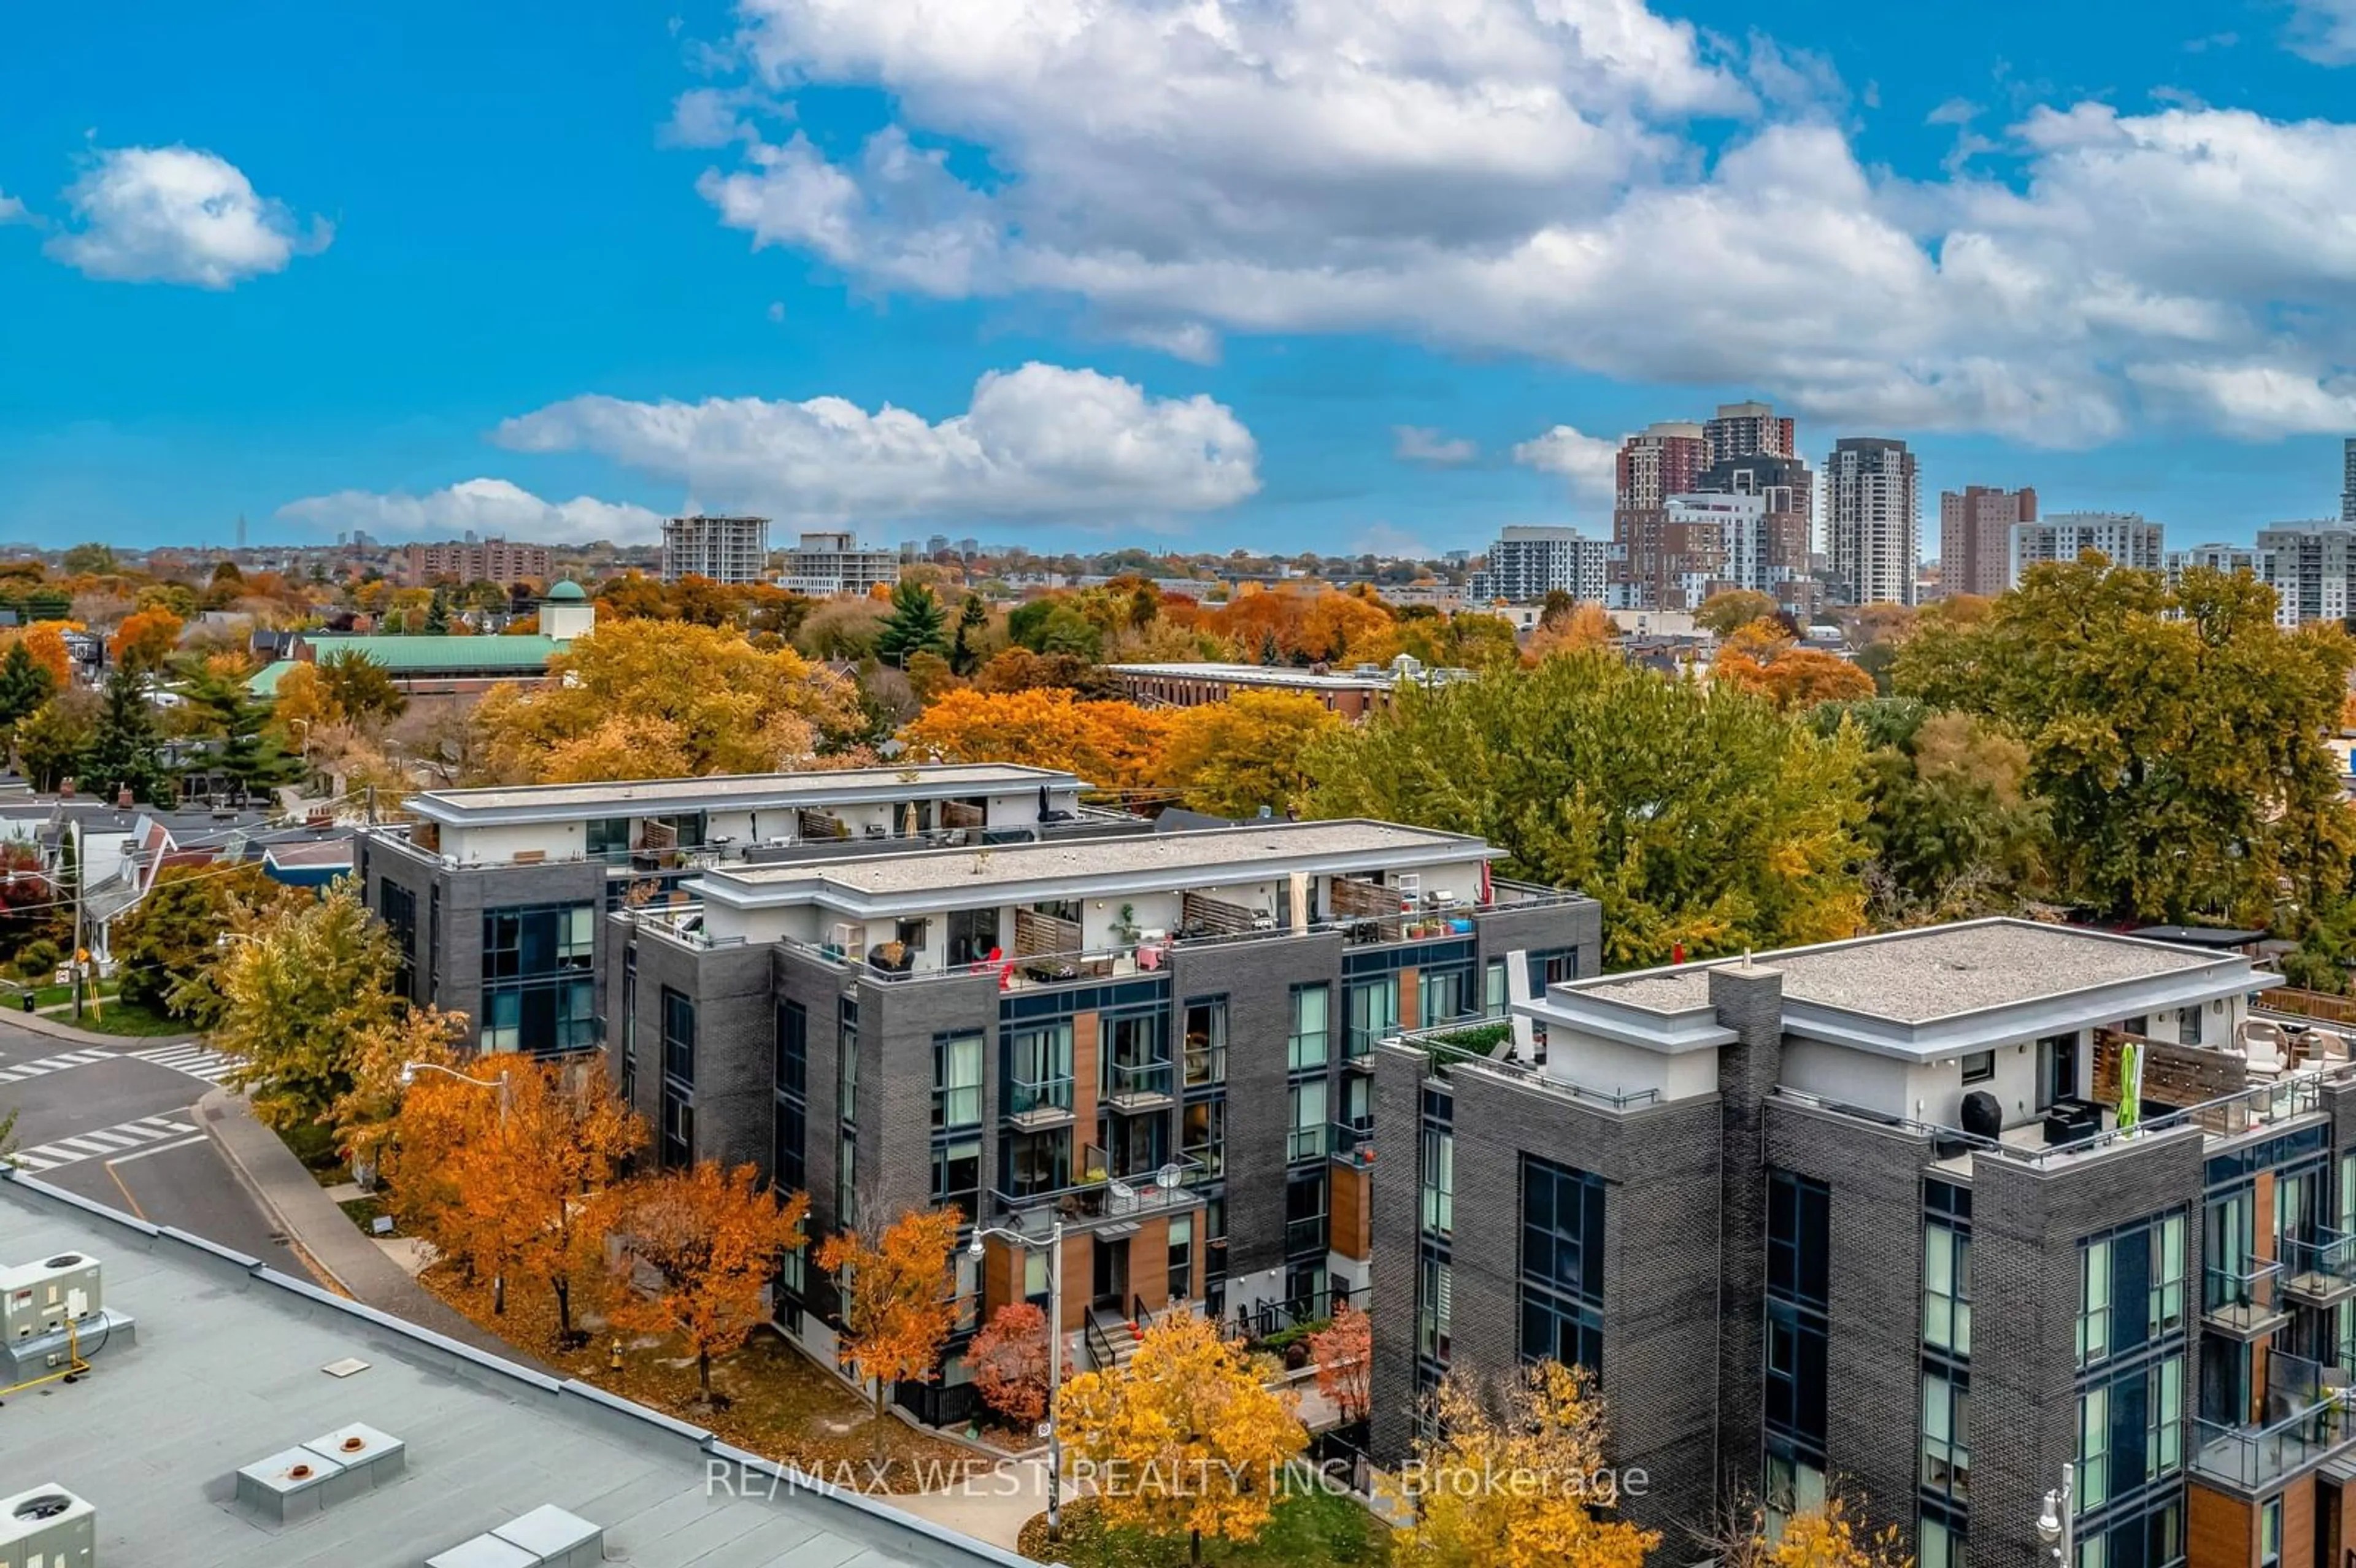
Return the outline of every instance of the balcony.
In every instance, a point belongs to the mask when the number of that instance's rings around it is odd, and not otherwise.
[[[2284,1270],[2280,1284],[2281,1294],[2295,1305],[2316,1308],[2330,1307],[2356,1295],[2356,1236],[2324,1228],[2313,1239],[2284,1238]]]
[[[1108,1064],[1101,1104],[1107,1108],[1123,1115],[1144,1115],[1166,1110],[1172,1103],[1173,1062],[1166,1059],[1131,1063],[1114,1061]]]
[[[1326,1252],[1329,1248],[1328,1216],[1321,1215],[1289,1220],[1286,1228],[1286,1255],[1290,1260]]]
[[[2238,1270],[2211,1266],[2204,1270],[2204,1330],[2244,1341],[2256,1340],[2275,1331],[2288,1320],[2288,1313],[2276,1296],[2284,1265],[2277,1260],[2249,1259]]]
[[[1328,1125],[1321,1124],[1311,1127],[1291,1129],[1288,1135],[1288,1165],[1298,1165],[1323,1158],[1327,1152],[1331,1129]]]
[[[988,1196],[999,1221],[1033,1237],[1045,1237],[1058,1221],[1076,1229],[1097,1229],[1130,1221],[1137,1218],[1192,1207],[1202,1201],[1195,1189],[1209,1179],[1200,1161],[1182,1157],[1148,1172],[1111,1174],[1104,1149],[1084,1145],[1081,1159],[1089,1179],[1066,1187],[1008,1191],[993,1188]]]
[[[1375,1151],[1371,1116],[1355,1121],[1335,1122],[1331,1128],[1330,1153],[1334,1162],[1359,1168],[1370,1167],[1374,1161]]]
[[[2351,1432],[2348,1375],[2340,1368],[2278,1351],[2268,1358],[2268,1383],[2264,1421],[2233,1424],[2196,1418],[2190,1471],[2203,1479],[2246,1492],[2259,1492],[2346,1449],[2356,1432]]]
[[[1066,1125],[1073,1120],[1075,1080],[1070,1074],[1033,1080],[1018,1075],[1009,1079],[1004,1116],[1009,1125],[1024,1131],[1038,1131]]]

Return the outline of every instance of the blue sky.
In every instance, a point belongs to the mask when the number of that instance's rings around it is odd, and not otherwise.
[[[2140,508],[2184,544],[2337,509],[2340,433],[2356,432],[2355,2],[1869,7],[1790,0],[1758,34],[1755,6],[1570,0],[760,0],[723,6],[418,4],[391,7],[89,5],[13,14],[0,41],[0,539],[224,542],[242,512],[253,537],[644,534],[656,514],[689,504],[747,507],[887,541],[946,530],[1058,549],[1152,537],[1192,548],[1478,548],[1504,522],[1608,523],[1604,459],[1622,431],[1757,393],[1795,413],[1812,462],[1840,434],[1904,434],[1922,452],[1926,496],[1965,482],[2037,485],[2046,506]]]

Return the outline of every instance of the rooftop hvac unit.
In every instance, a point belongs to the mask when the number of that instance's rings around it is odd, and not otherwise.
[[[18,1341],[61,1330],[70,1323],[78,1322],[99,1311],[102,1305],[100,1262],[84,1254],[64,1253],[0,1273],[0,1341]]]
[[[93,1506],[51,1483],[0,1500],[0,1568],[94,1568],[96,1531]]]
[[[603,1528],[553,1506],[542,1506],[483,1535],[477,1536],[427,1560],[426,1568],[596,1568],[604,1562]]]

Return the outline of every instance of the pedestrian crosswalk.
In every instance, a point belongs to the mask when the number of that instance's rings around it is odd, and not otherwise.
[[[197,1127],[168,1115],[155,1115],[16,1151],[6,1157],[27,1172],[37,1174],[91,1158],[116,1158],[133,1150],[177,1136],[198,1135]]]
[[[108,1051],[82,1050],[14,1064],[0,1064],[0,1085],[112,1059],[115,1053]]]
[[[129,1053],[137,1059],[157,1064],[210,1083],[219,1083],[239,1065],[235,1059],[194,1043],[181,1043],[141,1050]]]

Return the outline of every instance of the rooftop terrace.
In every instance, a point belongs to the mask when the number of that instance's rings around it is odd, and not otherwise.
[[[913,798],[1043,788],[1058,790],[1087,787],[1079,778],[1066,772],[1011,764],[953,764],[722,775],[594,784],[492,787],[435,791],[411,796],[405,804],[416,816],[452,826],[516,823],[687,810],[720,811],[747,806]]]

